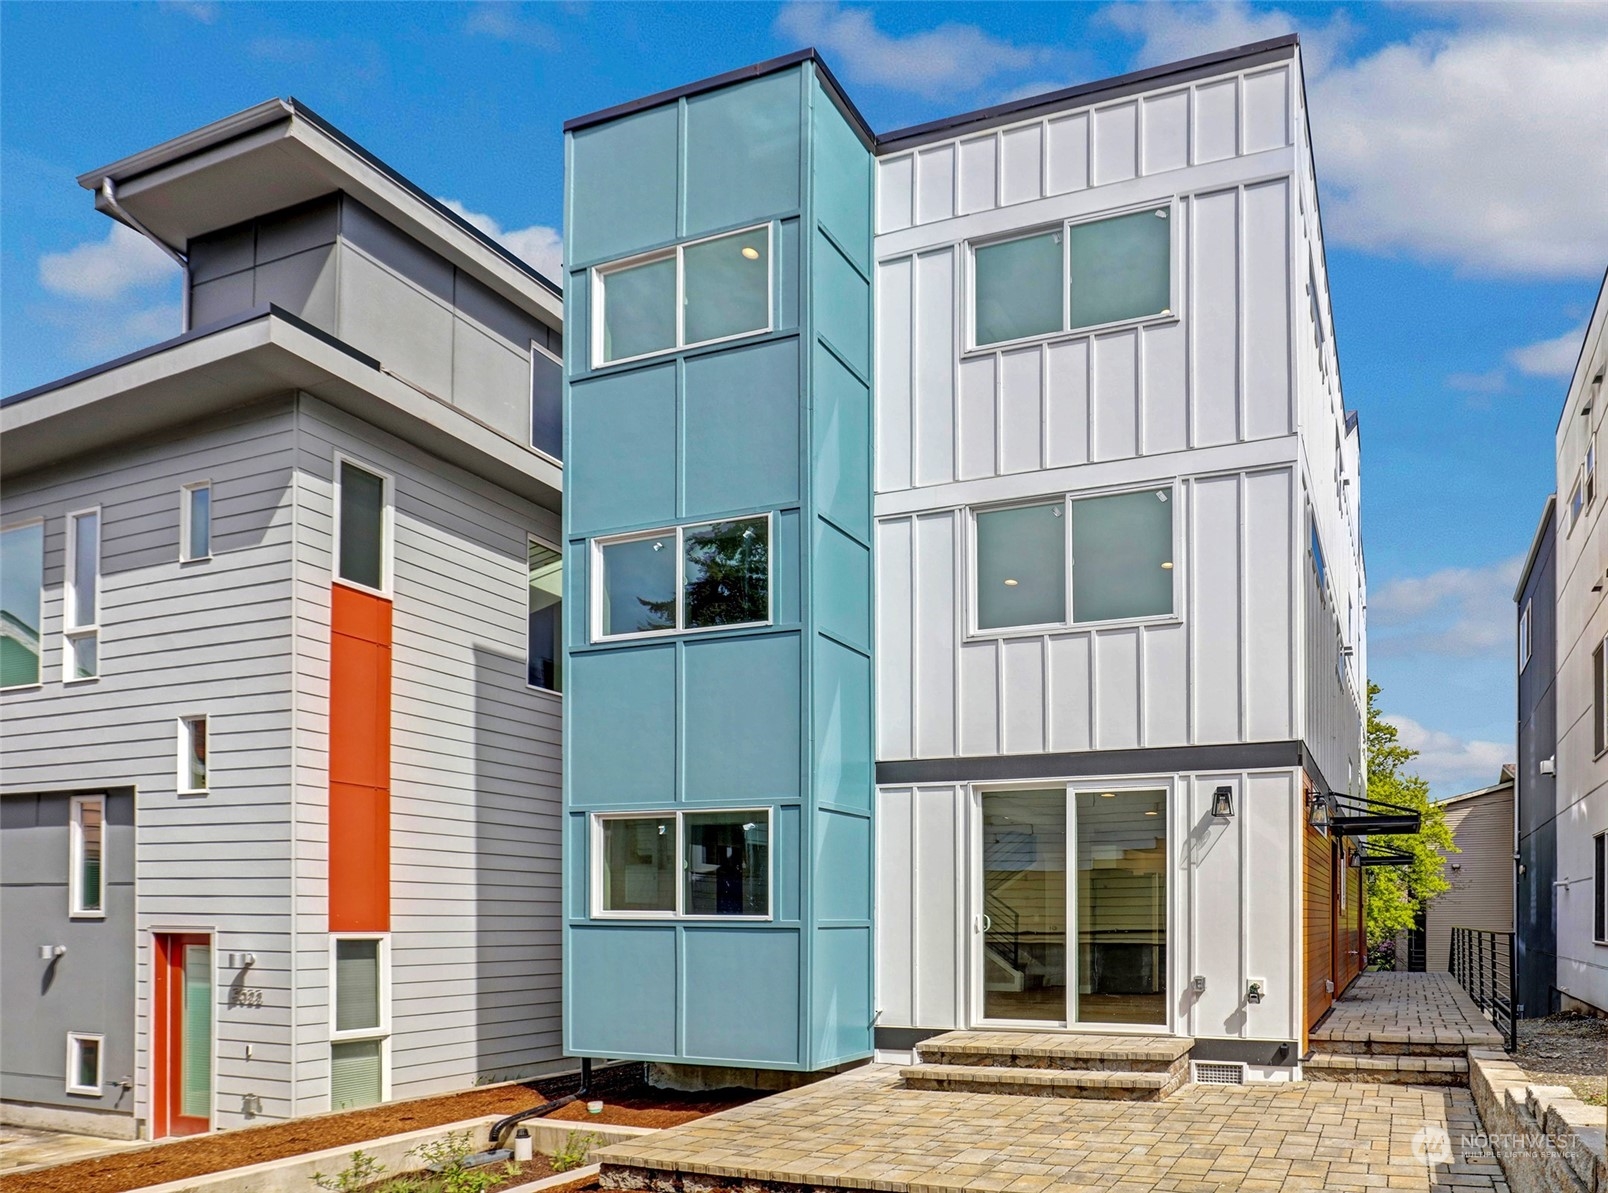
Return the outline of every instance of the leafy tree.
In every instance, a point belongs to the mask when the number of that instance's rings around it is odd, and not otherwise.
[[[1445,809],[1429,799],[1429,783],[1406,769],[1418,752],[1399,743],[1397,729],[1382,719],[1377,704],[1380,685],[1369,683],[1367,715],[1368,799],[1416,809],[1422,816],[1422,829],[1417,835],[1383,835],[1368,837],[1369,843],[1401,849],[1412,855],[1411,865],[1366,867],[1366,934],[1370,950],[1414,926],[1420,906],[1451,886],[1443,874],[1446,852],[1459,852],[1445,821]]]

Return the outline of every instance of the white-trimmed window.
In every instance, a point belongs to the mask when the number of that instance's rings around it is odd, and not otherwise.
[[[72,917],[103,918],[105,914],[106,871],[105,826],[105,799],[102,795],[74,796],[69,800],[69,913]]]
[[[527,686],[556,692],[561,691],[561,672],[563,633],[562,614],[562,555],[531,537],[528,541],[527,577]]]
[[[771,226],[767,223],[694,241],[595,268],[592,272],[593,322],[592,362],[594,367],[644,358],[665,352],[767,332],[772,326]]]
[[[1593,917],[1594,942],[1608,946],[1608,832],[1596,834],[1593,844]]]
[[[64,631],[63,682],[71,682],[96,678],[100,673],[98,652],[101,549],[101,510],[97,507],[67,514],[66,571],[64,593]]]
[[[181,489],[180,522],[180,562],[191,562],[207,559],[211,557],[212,513],[212,489],[210,480],[184,485]]]
[[[1592,688],[1591,707],[1593,730],[1594,756],[1601,756],[1608,748],[1608,695],[1604,693],[1608,680],[1608,642],[1599,641],[1592,654]]]
[[[1580,519],[1584,508],[1584,501],[1583,468],[1575,482],[1571,491],[1568,504],[1569,516],[1568,530],[1571,532]]]
[[[338,454],[335,459],[335,522],[334,543],[335,577],[338,581],[381,595],[388,595],[391,587],[392,549],[392,480],[390,476]]]
[[[1176,610],[1174,487],[1168,485],[1121,492],[1064,498],[972,511],[973,633],[1036,627],[1171,618]]]
[[[1532,651],[1532,601],[1526,600],[1520,615],[1518,627],[1518,667],[1521,674],[1524,670],[1530,659]]]
[[[1124,212],[1062,223],[1026,233],[969,244],[969,348],[974,351],[1032,339],[1174,316],[1175,306],[1173,205],[1168,201]]]
[[[100,1033],[68,1032],[66,1038],[65,1077],[65,1092],[72,1095],[101,1096],[103,1083],[103,1050],[104,1038]]]
[[[1595,442],[1588,440],[1583,466],[1583,503],[1588,509],[1594,501],[1596,482]]]
[[[43,544],[44,522],[36,519],[0,530],[0,605],[0,689],[39,686],[42,676]]]
[[[530,445],[556,460],[562,460],[563,425],[562,406],[563,363],[543,345],[533,340],[530,345],[531,371],[530,396]]]
[[[769,809],[724,809],[703,811],[643,812],[595,814],[592,821],[592,916],[602,918],[769,920],[772,914],[771,816]]]
[[[763,624],[771,620],[772,531],[770,514],[675,527],[592,542],[592,638],[596,640]]]
[[[331,937],[331,1110],[341,1110],[385,1102],[389,1095],[388,1050],[390,1026],[389,940],[382,934],[356,934]]]
[[[178,728],[177,788],[178,794],[205,794],[209,788],[208,760],[209,740],[209,722],[206,714],[179,717]]]

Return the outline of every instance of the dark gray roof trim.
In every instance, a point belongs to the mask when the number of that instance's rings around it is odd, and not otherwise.
[[[1515,603],[1521,601],[1531,578],[1532,572],[1544,546],[1552,535],[1554,514],[1557,498],[1555,493],[1546,497],[1536,531],[1520,573],[1514,596]]]
[[[607,108],[566,121],[562,130],[568,133],[631,115],[688,97],[785,70],[806,61],[814,62],[827,89],[868,149],[876,151],[877,137],[817,51],[811,47]]]
[[[277,318],[335,348],[368,367],[378,370],[381,366],[380,362],[292,313],[272,304],[264,305],[191,330],[182,334],[33,388],[0,398],[1,409],[169,351],[195,341],[267,318]]]
[[[1305,767],[1328,790],[1302,741],[1295,740],[1172,747],[1157,747],[1036,754],[951,757],[877,762],[874,770],[877,784],[913,784],[976,781],[1008,781],[1046,778],[1198,771],[1217,771]]]

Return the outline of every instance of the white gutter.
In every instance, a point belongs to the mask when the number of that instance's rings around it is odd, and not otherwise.
[[[188,332],[190,328],[190,294],[188,264],[186,256],[157,236],[124,208],[120,204],[116,196],[116,188],[112,178],[108,175],[103,177],[98,188],[98,194],[105,207],[113,216],[145,237],[179,265],[184,272],[185,280],[183,291],[181,332]]]

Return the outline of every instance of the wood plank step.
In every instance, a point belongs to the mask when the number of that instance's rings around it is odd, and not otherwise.
[[[925,1063],[900,1069],[906,1087],[917,1089],[1112,1100],[1158,1100],[1179,1086],[1179,1079],[1170,1073],[1079,1070],[932,1064]]]

